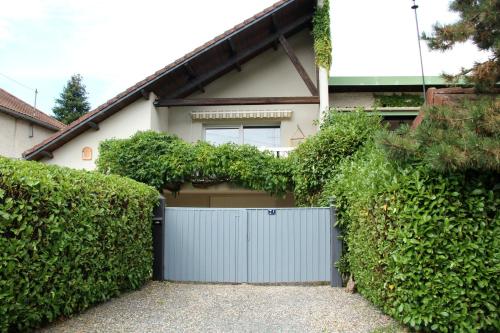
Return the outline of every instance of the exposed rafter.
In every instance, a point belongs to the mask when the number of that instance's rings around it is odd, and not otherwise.
[[[210,106],[233,105],[260,105],[283,104],[319,104],[319,96],[306,96],[304,97],[256,97],[234,98],[210,98],[188,99],[159,99],[154,102],[155,107],[187,106]]]
[[[230,38],[228,38],[228,42],[230,49],[231,57],[233,57],[237,56],[237,50],[234,44],[232,39]],[[241,65],[237,62],[235,63],[235,67],[240,73],[242,70]]]
[[[290,45],[286,39],[282,34],[279,38],[279,42],[280,42],[283,48],[293,64],[309,90],[313,96],[318,96],[318,90],[304,68]]]
[[[244,60],[253,56],[257,53],[267,48],[282,35],[286,35],[291,32],[307,23],[311,20],[312,16],[313,15],[309,14],[298,19],[294,22],[281,29],[277,32],[272,34],[250,48],[239,52],[224,63],[196,78],[189,83],[184,85],[177,90],[165,96],[165,98],[177,98],[183,96],[185,96],[194,90],[200,85],[205,83],[235,66],[236,63],[240,63]]]
[[[51,159],[53,158],[53,156],[52,152],[45,150],[41,152],[41,155],[46,158]]]
[[[87,123],[89,126],[89,127],[97,131],[98,129],[99,131],[99,125],[95,122],[90,121]]]
[[[191,81],[192,80],[196,80],[197,77],[192,67],[189,62],[184,63],[184,67]],[[203,93],[205,93],[205,90],[202,84],[198,84],[197,86],[199,90]]]
[[[148,100],[149,100],[149,92],[145,89],[141,89],[140,92],[143,98],[143,99]]]
[[[274,33],[278,32],[279,30],[279,25],[277,23],[275,14],[271,16],[272,27],[271,31]],[[278,44],[279,44],[277,40],[276,39],[273,43],[273,48],[275,51],[278,50]]]

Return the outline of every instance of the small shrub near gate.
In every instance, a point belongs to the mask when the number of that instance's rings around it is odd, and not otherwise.
[[[125,178],[44,165],[36,162],[16,161],[0,157],[0,331],[10,331],[27,330],[62,316],[69,316],[86,308],[95,303],[104,301],[125,291],[138,288],[150,277],[152,268],[151,216],[158,194],[150,187]]]

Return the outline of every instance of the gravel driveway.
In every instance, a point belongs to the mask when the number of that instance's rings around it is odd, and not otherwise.
[[[237,331],[242,332],[274,332],[278,331],[297,332],[370,332],[377,328],[385,327],[392,324],[392,320],[378,311],[358,294],[352,295],[340,289],[327,286],[269,286],[235,285],[181,284],[164,282],[151,282],[139,291],[128,293],[118,298],[94,307],[71,319],[53,324],[45,328],[43,332],[196,332],[204,331],[219,332]]]

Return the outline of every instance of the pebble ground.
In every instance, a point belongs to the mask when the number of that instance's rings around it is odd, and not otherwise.
[[[150,282],[140,290],[125,294],[121,297],[96,306],[70,319],[57,322],[43,329],[42,332],[369,332],[395,324],[390,318],[382,314],[358,294],[348,294],[343,289],[326,286],[270,286],[236,285],[182,284],[164,282]]]

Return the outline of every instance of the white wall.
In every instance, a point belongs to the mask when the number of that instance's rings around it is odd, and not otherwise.
[[[21,158],[24,151],[41,142],[55,132],[54,130],[50,130],[44,127],[34,124],[32,125],[26,120],[16,118],[1,112],[0,113],[0,155],[13,158]],[[34,129],[31,132],[31,125]],[[32,132],[33,136],[29,136]]]
[[[90,170],[95,169],[95,162],[98,157],[98,148],[101,141],[112,138],[127,138],[134,134],[138,131],[151,129],[152,110],[151,106],[154,99],[150,98],[149,100],[140,99],[124,108],[110,117],[99,123],[99,130],[89,129],[54,151],[52,159],[44,159],[43,161],[49,164],[55,164],[80,169],[85,169]],[[82,149],[87,146],[92,148],[93,153],[92,160],[82,160]]]

